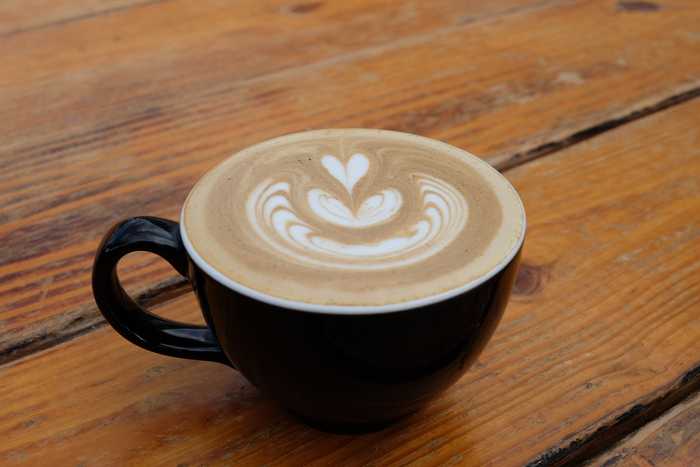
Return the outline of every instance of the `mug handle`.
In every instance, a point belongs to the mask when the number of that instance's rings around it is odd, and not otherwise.
[[[121,258],[131,252],[144,251],[154,253],[169,262],[182,275],[188,278],[188,258],[181,239],[178,223],[168,220],[155,217],[134,217],[120,222],[113,226],[103,239],[97,251],[93,266],[92,281],[93,294],[98,307],[105,318],[113,328],[129,341],[147,350],[174,357],[211,361],[231,365],[210,328],[203,326],[190,325],[161,318],[145,310],[131,299],[122,287],[117,275],[117,264]]]

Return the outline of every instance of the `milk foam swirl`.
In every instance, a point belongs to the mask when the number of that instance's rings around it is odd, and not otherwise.
[[[467,202],[460,192],[444,180],[422,173],[412,173],[409,178],[414,184],[419,198],[410,202],[414,206],[421,206],[420,215],[411,217],[412,222],[408,224],[399,220],[406,196],[415,196],[413,192],[404,194],[397,188],[390,186],[369,187],[370,195],[359,200],[355,188],[370,170],[370,159],[362,153],[355,153],[344,163],[333,155],[327,154],[320,159],[321,166],[337,182],[330,191],[314,186],[301,195],[294,191],[306,189],[274,178],[265,179],[252,190],[246,202],[246,213],[249,223],[269,249],[293,261],[319,266],[345,269],[379,270],[414,264],[434,255],[451,243],[462,231],[468,219],[469,210]],[[349,241],[334,235],[339,227],[349,232],[381,226],[387,227],[383,236],[369,241]],[[390,183],[390,178],[374,177],[381,183]],[[306,206],[298,206],[300,200],[306,201]]]

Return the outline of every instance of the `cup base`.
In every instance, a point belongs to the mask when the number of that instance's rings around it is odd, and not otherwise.
[[[322,420],[302,415],[293,411],[289,411],[290,414],[305,424],[317,430],[329,433],[351,435],[366,434],[381,431],[393,425],[410,414],[401,416],[384,421],[376,422],[341,422]]]

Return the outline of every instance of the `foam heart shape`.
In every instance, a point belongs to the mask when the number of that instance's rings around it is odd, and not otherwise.
[[[334,155],[324,155],[321,160],[322,164],[327,171],[345,187],[350,195],[355,185],[360,179],[366,175],[369,167],[369,162],[366,156],[360,153],[353,154],[344,166]]]

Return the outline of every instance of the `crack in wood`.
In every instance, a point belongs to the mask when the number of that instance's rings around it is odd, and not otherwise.
[[[529,150],[503,158],[503,161],[494,165],[501,171],[506,171],[530,161],[546,156],[592,138],[603,133],[648,116],[689,101],[700,96],[700,87],[694,87],[689,90],[674,95],[620,117],[609,119],[590,127],[581,130],[559,140],[546,143]]]
[[[63,315],[53,330],[44,325],[34,332],[28,331],[25,338],[4,347],[0,342],[0,366],[32,354],[55,346],[86,334],[103,327],[107,324],[93,303],[78,310],[67,318]],[[140,305],[146,308],[163,303],[185,294],[191,290],[188,279],[180,277],[174,277],[147,289],[134,297],[135,301]]]
[[[687,372],[657,395],[653,395],[646,401],[636,403],[614,418],[611,422],[604,424],[591,433],[584,433],[580,436],[570,441],[563,447],[559,446],[551,448],[527,464],[526,467],[565,466],[581,465],[607,450],[630,434],[662,415],[672,408],[700,391],[700,361],[694,368]]]

